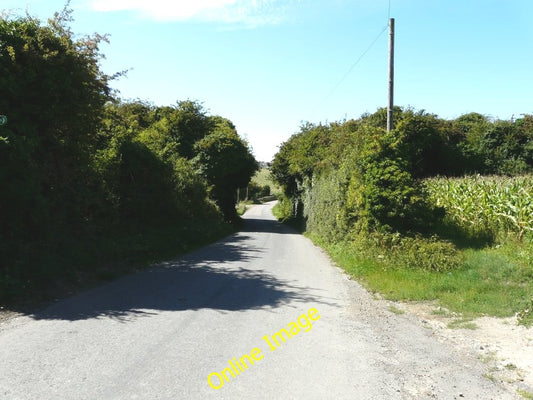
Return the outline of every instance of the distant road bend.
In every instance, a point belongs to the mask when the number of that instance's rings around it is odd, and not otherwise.
[[[484,377],[484,367],[470,354],[462,354],[432,337],[432,332],[405,315],[396,315],[331,264],[327,256],[307,239],[279,223],[272,216],[271,203],[252,207],[244,216],[246,222],[241,232],[178,259],[121,279],[54,304],[41,312],[0,323],[0,399],[78,400],[85,399],[427,399],[511,399],[515,397]]]

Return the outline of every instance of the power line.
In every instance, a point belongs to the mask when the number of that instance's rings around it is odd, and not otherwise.
[[[321,104],[325,103],[334,93],[340,86],[355,68],[372,48],[378,40],[388,28],[388,23],[380,32],[370,44],[366,49],[352,65],[347,71],[344,75],[337,83],[327,96],[322,100]]]
[[[388,0],[388,12],[387,23],[375,38],[365,50],[337,83],[329,93],[328,95],[324,97],[322,101],[317,105],[317,108],[326,103],[329,99],[335,92],[350,74],[372,48],[379,39],[388,28],[389,28],[391,11],[391,6],[392,0]]]

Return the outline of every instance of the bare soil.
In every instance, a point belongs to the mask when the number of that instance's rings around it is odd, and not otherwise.
[[[476,353],[481,361],[487,364],[488,370],[486,377],[505,386],[512,392],[520,391],[530,393],[533,397],[533,329],[518,324],[516,316],[508,318],[483,317],[470,320],[463,319],[458,315],[438,306],[435,302],[388,302],[390,311],[397,314],[405,313],[406,318],[413,319],[426,328],[432,330],[432,334],[440,341],[450,344],[459,349]]]

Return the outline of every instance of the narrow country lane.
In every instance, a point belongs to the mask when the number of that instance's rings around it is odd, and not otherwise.
[[[53,305],[35,315],[18,317],[0,324],[0,399],[78,400],[85,399],[339,399],[511,399],[515,397],[484,377],[484,366],[470,354],[461,354],[432,336],[432,332],[403,315],[394,314],[331,264],[327,256],[307,239],[274,220],[271,214],[272,204],[253,206],[245,215],[246,222],[242,231],[212,245],[146,271],[128,276]]]

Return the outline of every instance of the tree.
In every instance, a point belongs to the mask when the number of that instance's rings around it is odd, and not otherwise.
[[[407,168],[412,175],[417,178],[441,174],[445,174],[452,168],[447,161],[447,148],[449,147],[446,136],[442,130],[442,121],[434,115],[423,112],[425,111],[416,112],[408,111],[405,115],[401,122],[399,122],[394,130],[393,135],[395,143],[393,146],[398,153],[398,157],[403,160],[407,161]]]
[[[382,107],[372,114],[366,113],[361,116],[361,121],[365,124],[374,127],[383,129],[387,129],[387,124],[388,112],[387,108]],[[402,107],[394,106],[393,109],[393,125],[395,126],[404,119],[406,111]],[[411,109],[406,112],[412,111]]]
[[[67,25],[71,18],[71,11],[67,8],[57,14],[44,25],[38,20],[29,16],[18,18],[0,17],[0,110],[9,117],[9,125],[0,128],[0,136],[4,138],[1,145],[0,177],[3,184],[0,205],[3,214],[1,222],[7,231],[36,232],[52,223],[70,225],[83,223],[86,219],[92,198],[93,175],[90,169],[90,158],[96,142],[95,131],[100,122],[104,104],[110,97],[111,92],[108,85],[110,77],[101,72],[99,63],[102,56],[99,51],[99,44],[107,38],[97,35],[76,40]],[[47,220],[46,215],[54,216]]]
[[[12,18],[5,14],[0,15],[0,113],[8,115],[9,123],[0,129],[0,298],[3,290],[18,279],[25,283],[47,275],[58,263],[50,262],[52,249],[57,248],[64,238],[80,237],[91,223],[98,194],[98,180],[92,165],[92,155],[98,142],[96,132],[100,122],[104,105],[112,94],[107,82],[112,78],[101,72],[99,45],[107,39],[100,35],[76,39],[68,27],[72,12],[67,7],[44,24],[30,16]]]
[[[493,173],[511,174],[518,174],[530,171],[532,162],[531,143],[533,139],[533,133],[531,129],[525,129],[524,119],[518,122],[504,121],[496,121],[485,134],[480,141],[480,147],[485,159],[488,170]]]
[[[459,138],[457,146],[464,158],[463,173],[483,173],[487,171],[486,161],[481,142],[485,134],[490,128],[492,124],[488,118],[481,114],[472,112],[461,116],[452,121],[452,129]]]
[[[178,144],[179,152],[180,156],[191,159],[195,156],[194,146],[196,142],[210,133],[213,127],[210,118],[205,114],[207,113],[202,104],[196,101],[187,100],[185,101],[178,101],[176,106],[168,107],[163,107],[156,109],[155,114],[156,119],[165,124],[168,130],[169,139]]]
[[[235,207],[236,203],[236,190],[241,187],[245,187],[259,167],[246,142],[241,139],[233,129],[224,129],[216,131],[197,142],[195,146],[196,155],[195,162],[201,174],[206,179],[210,186],[210,195],[216,201],[226,220],[231,221],[237,218]],[[227,121],[223,124],[228,127]]]

